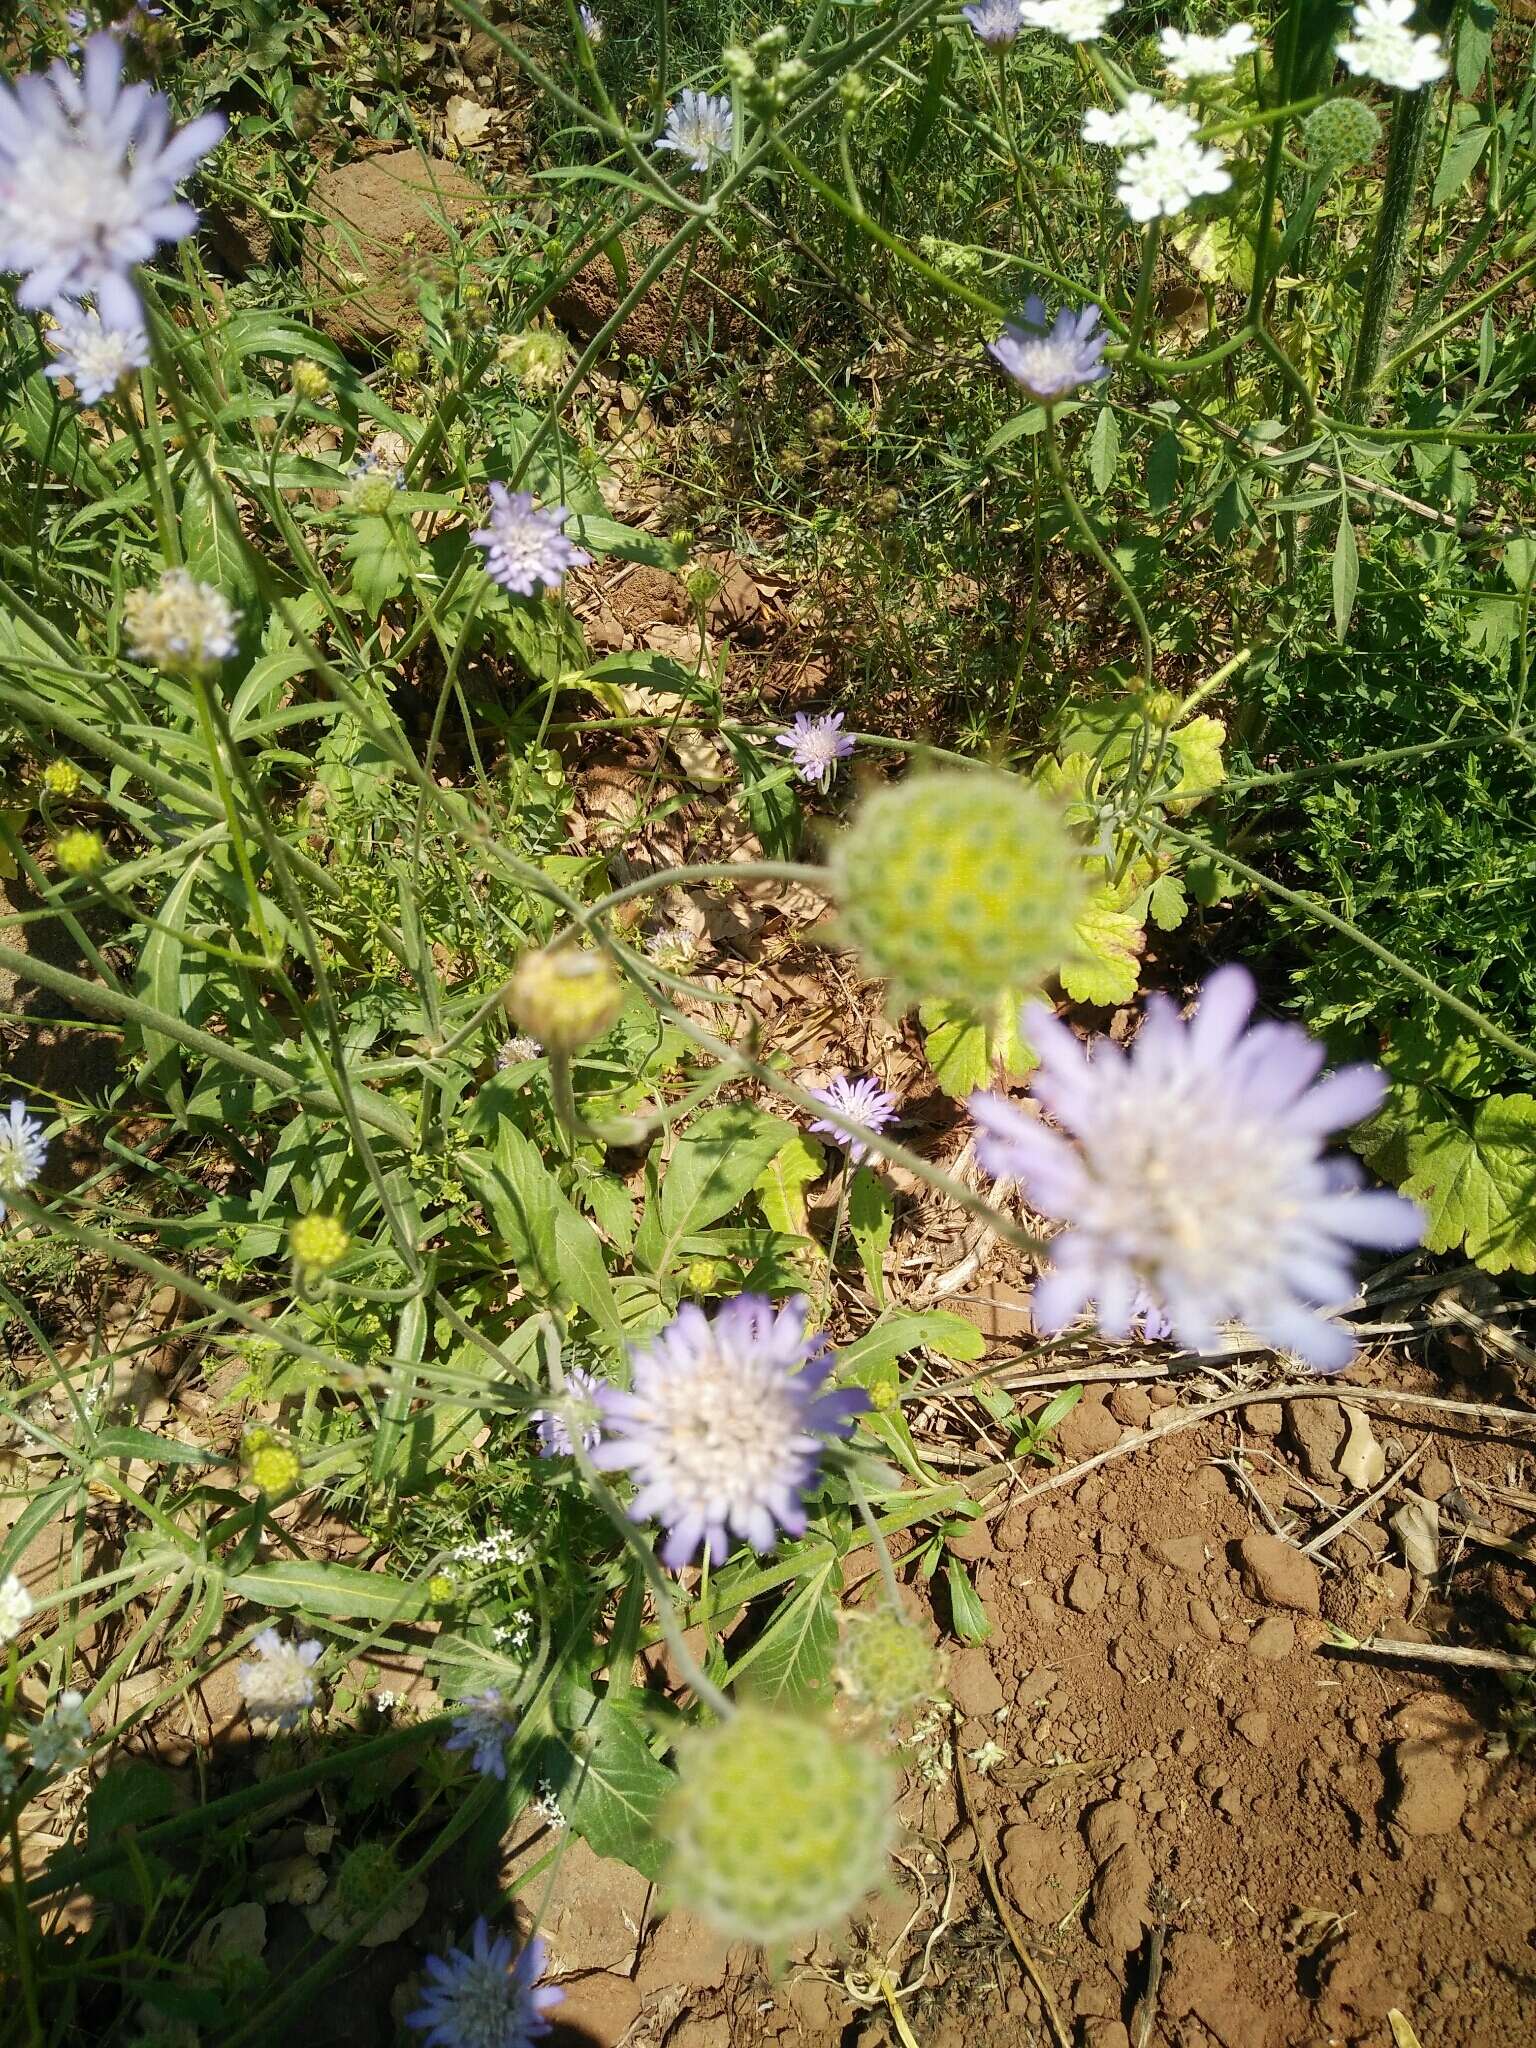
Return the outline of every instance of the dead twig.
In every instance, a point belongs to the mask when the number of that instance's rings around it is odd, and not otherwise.
[[[1382,1638],[1359,1640],[1346,1638],[1322,1643],[1320,1649],[1337,1654],[1373,1656],[1400,1662],[1420,1662],[1503,1672],[1536,1673],[1536,1657],[1501,1651],[1430,1643],[1405,1643]]]
[[[1423,1456],[1427,1443],[1423,1440],[1375,1490],[1366,1495],[1310,1542],[1302,1546],[1303,1554],[1316,1558],[1321,1556],[1331,1542],[1369,1509],[1393,1490],[1404,1480],[1415,1463]]]

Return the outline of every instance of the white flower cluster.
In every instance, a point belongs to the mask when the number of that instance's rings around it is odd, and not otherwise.
[[[1081,132],[1088,143],[1129,150],[1118,175],[1117,193],[1133,221],[1144,222],[1178,215],[1197,197],[1226,190],[1232,184],[1224,153],[1198,141],[1198,122],[1185,108],[1157,103],[1147,92],[1133,92],[1119,111],[1092,109],[1085,115]]]
[[[471,1544],[462,1546],[448,1553],[449,1561],[486,1567],[500,1564],[521,1565],[530,1561],[532,1553],[526,1541],[505,1530],[493,1533]]]
[[[1445,75],[1448,64],[1439,38],[1431,34],[1416,32],[1411,26],[1415,0],[1358,0],[1351,13],[1352,37],[1338,46],[1337,57],[1353,75],[1368,77],[1398,90],[1411,91],[1427,86]]]

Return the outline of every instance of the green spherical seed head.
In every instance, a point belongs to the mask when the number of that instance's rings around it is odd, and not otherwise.
[[[747,1706],[719,1727],[693,1733],[682,1748],[678,1783],[659,1819],[659,1834],[671,1845],[667,1879],[675,1902],[697,1912],[725,1935],[774,1947],[839,1923],[884,1878],[895,1788],[891,1766],[875,1752],[841,1736],[827,1723]]]
[[[349,497],[354,509],[365,515],[384,516],[392,509],[396,495],[396,485],[390,476],[376,474],[363,477],[354,487]]]
[[[1356,98],[1342,97],[1317,106],[1304,120],[1303,131],[1308,157],[1318,169],[1335,173],[1365,162],[1372,156],[1380,143],[1381,133],[1379,118],[1369,106]]]
[[[338,1903],[349,1918],[370,1916],[382,1909],[399,1883],[402,1875],[399,1861],[391,1849],[380,1843],[364,1843],[353,1849],[342,1863],[336,1877]]]
[[[905,1709],[932,1693],[939,1679],[934,1651],[921,1632],[900,1615],[886,1608],[847,1615],[840,1676],[852,1699],[889,1723]]]
[[[504,996],[504,1007],[518,1029],[533,1036],[550,1053],[574,1053],[604,1035],[619,1015],[624,989],[605,956],[556,947],[523,954]]]
[[[1028,989],[1050,974],[1072,950],[1074,921],[1085,890],[1084,863],[1051,799],[1014,776],[988,771],[922,774],[866,798],[833,856],[832,867],[841,905],[843,931],[864,956],[871,973],[889,979],[897,1002],[950,998],[980,1006],[999,994]]]

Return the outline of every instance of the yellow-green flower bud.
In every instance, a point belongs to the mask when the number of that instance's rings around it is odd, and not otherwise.
[[[350,503],[355,510],[366,515],[381,516],[386,514],[392,509],[397,493],[397,487],[391,475],[375,473],[363,476],[354,486],[350,494]]]
[[[54,857],[59,868],[67,875],[84,878],[98,872],[107,864],[107,852],[100,835],[91,830],[77,829],[62,833],[53,843]]]
[[[321,1212],[314,1212],[294,1219],[289,1228],[289,1245],[295,1264],[306,1274],[323,1275],[340,1263],[351,1243],[350,1235],[337,1217]]]
[[[879,1383],[869,1390],[869,1402],[871,1409],[878,1413],[886,1412],[898,1405],[900,1397],[898,1387],[888,1383]]]
[[[428,1582],[427,1591],[429,1601],[436,1607],[451,1606],[457,1598],[458,1586],[454,1578],[447,1574],[440,1573],[432,1576]]]
[[[43,770],[41,778],[42,787],[49,796],[61,799],[67,799],[75,795],[80,787],[82,778],[79,770],[73,762],[63,758],[50,761]]]
[[[519,335],[507,337],[498,347],[498,360],[507,367],[521,388],[531,394],[545,395],[558,390],[565,380],[570,367],[570,352],[564,338],[552,328],[533,328]]]
[[[409,382],[420,376],[423,368],[423,357],[420,348],[413,343],[402,341],[396,345],[391,358],[391,362],[395,375],[403,381]]]
[[[883,1607],[872,1612],[852,1612],[845,1617],[846,1630],[838,1676],[854,1702],[890,1724],[906,1709],[932,1694],[939,1680],[935,1651],[918,1628],[892,1609]]]
[[[290,376],[290,386],[293,393],[298,399],[317,404],[329,395],[331,388],[330,376],[321,364],[309,359],[302,359],[293,366]]]
[[[574,1053],[603,1036],[619,1015],[623,999],[622,986],[611,964],[601,955],[560,946],[523,954],[504,995],[504,1007],[515,1025],[539,1041],[550,1053]]]
[[[978,1007],[1001,994],[1029,989],[1049,975],[1074,949],[1074,922],[1086,888],[1084,860],[1049,797],[1010,774],[981,771],[918,774],[865,799],[830,863],[840,904],[842,931],[864,956],[870,974],[888,979],[900,1007],[919,999],[956,999]]]
[[[298,1487],[302,1474],[302,1460],[295,1450],[279,1441],[269,1432],[261,1432],[269,1440],[258,1443],[253,1441],[258,1432],[250,1432],[242,1443],[242,1455],[250,1482],[267,1501],[275,1503],[287,1499]]]
[[[724,1935],[778,1946],[841,1922],[884,1877],[895,1793],[894,1774],[885,1758],[840,1734],[825,1720],[795,1717],[748,1705],[723,1724],[689,1734],[680,1745],[678,1783],[658,1817],[658,1835],[671,1846],[665,1878],[675,1902],[698,1913]]]

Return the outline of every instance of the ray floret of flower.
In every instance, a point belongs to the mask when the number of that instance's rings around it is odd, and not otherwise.
[[[669,108],[663,132],[655,144],[656,149],[679,153],[694,171],[705,172],[730,155],[733,141],[733,120],[731,102],[727,95],[710,95],[686,88]]]
[[[1352,1337],[1317,1311],[1352,1297],[1354,1248],[1400,1250],[1420,1241],[1423,1219],[1414,1204],[1386,1190],[1364,1191],[1356,1162],[1323,1154],[1327,1135],[1370,1116],[1381,1102],[1386,1080],[1372,1066],[1348,1066],[1317,1082],[1324,1049],[1296,1025],[1250,1021],[1256,991],[1246,969],[1227,965],[1206,979],[1193,1017],[1185,1021],[1166,997],[1150,997],[1143,1026],[1128,1052],[1103,1039],[1089,1052],[1046,1006],[1031,1004],[1022,1020],[1028,1041],[1042,1057],[1032,1088],[1060,1131],[994,1094],[973,1094],[978,1158],[989,1173],[1018,1182],[1032,1205],[1067,1226],[1049,1244],[1049,1268],[1036,1285],[1032,1314],[1041,1332],[1062,1331],[1092,1299],[1104,1334],[1124,1339],[1135,1317],[1159,1309],[1180,1343],[1199,1352],[1218,1348],[1221,1326],[1236,1321],[1326,1373],[1343,1369],[1355,1352]]]
[[[803,711],[797,713],[791,726],[775,735],[775,743],[789,751],[801,780],[824,791],[829,790],[839,761],[852,755],[855,749],[854,738],[842,731],[844,714],[836,713],[814,716]]]
[[[605,31],[602,21],[590,6],[583,4],[578,10],[583,31],[589,44],[595,48],[604,41]]]
[[[536,1423],[540,1456],[575,1456],[575,1442],[571,1429],[572,1419],[577,1422],[577,1434],[584,1449],[591,1451],[599,1441],[598,1398],[602,1382],[582,1366],[571,1366],[565,1370],[565,1400],[560,1408],[538,1409],[531,1412],[530,1420]]]
[[[524,2048],[552,2031],[547,2015],[566,1996],[559,1987],[539,1984],[546,1964],[546,1944],[535,1936],[515,1957],[509,1936],[491,1937],[483,1917],[474,1923],[469,1951],[451,1947],[446,1957],[428,1956],[421,2005],[405,2017],[408,2026],[424,2035],[424,2048]]]
[[[1414,0],[1358,0],[1351,11],[1352,36],[1337,46],[1337,57],[1353,75],[1368,77],[1395,89],[1409,91],[1430,85],[1445,75],[1449,64],[1438,36],[1413,30]]]
[[[1226,191],[1233,181],[1221,151],[1201,144],[1190,136],[1171,132],[1127,156],[1121,166],[1116,190],[1130,217],[1140,223],[1178,215],[1197,198]]]
[[[237,1683],[248,1714],[253,1721],[270,1721],[283,1730],[293,1728],[314,1704],[317,1690],[312,1668],[324,1652],[320,1640],[285,1641],[272,1626],[258,1633],[252,1642],[255,1658],[241,1661],[237,1668]]]
[[[18,303],[32,311],[94,293],[109,324],[120,325],[124,294],[132,298],[131,270],[197,227],[196,210],[175,198],[175,189],[225,133],[223,117],[206,113],[172,135],[167,101],[142,84],[126,84],[122,79],[123,49],[116,36],[100,32],[87,38],[78,75],[62,58],[43,72],[0,83],[0,271],[19,273]]]
[[[46,1162],[47,1145],[42,1122],[27,1112],[24,1101],[16,1096],[0,1120],[0,1221],[7,1212],[3,1195],[25,1189],[37,1180]]]
[[[27,1587],[13,1571],[0,1582],[0,1643],[7,1643],[13,1640],[34,1611],[34,1604]]]
[[[818,1475],[827,1436],[847,1436],[868,1398],[860,1388],[822,1391],[833,1359],[824,1337],[806,1331],[807,1303],[797,1296],[777,1310],[763,1295],[741,1295],[722,1304],[710,1318],[695,1304],[685,1304],[659,1336],[633,1351],[631,1389],[599,1388],[604,1435],[591,1457],[602,1471],[629,1470],[638,1487],[630,1511],[635,1520],[659,1520],[668,1530],[660,1556],[676,1569],[706,1545],[711,1562],[719,1566],[729,1553],[731,1531],[762,1553],[772,1548],[779,1529],[801,1536],[808,1523],[802,1495]]]
[[[1191,140],[1197,132],[1197,121],[1186,109],[1160,101],[1146,91],[1133,90],[1119,107],[1113,109],[1091,108],[1084,114],[1081,130],[1083,140],[1092,145],[1125,148],[1142,147],[1161,140]]]
[[[1230,77],[1241,58],[1254,52],[1257,46],[1252,27],[1245,23],[1237,23],[1214,35],[1186,33],[1167,25],[1159,31],[1159,41],[1166,69],[1173,77],[1185,83]]]
[[[870,1156],[870,1149],[847,1126],[854,1125],[866,1132],[879,1133],[895,1120],[898,1113],[897,1100],[870,1077],[862,1076],[853,1080],[840,1071],[824,1086],[808,1088],[807,1092],[836,1115],[836,1120],[816,1119],[808,1126],[812,1133],[826,1136],[847,1149],[851,1162],[857,1167]]]
[[[55,324],[46,337],[55,360],[47,366],[46,375],[55,381],[69,380],[74,386],[76,400],[91,406],[116,391],[134,372],[147,366],[150,360],[149,338],[136,314],[121,325],[106,325],[100,313],[65,301],[52,308]]]
[[[1101,360],[1109,338],[1101,324],[1101,309],[1091,304],[1074,313],[1063,307],[1048,327],[1042,300],[1031,295],[1017,320],[1008,323],[1000,337],[987,350],[1008,374],[1037,403],[1049,406],[1071,396],[1074,392],[1109,375],[1109,366]]]
[[[1016,40],[1024,25],[1021,10],[1021,0],[975,0],[975,4],[966,5],[960,11],[980,42],[992,48],[1006,47]]]
[[[490,578],[512,594],[532,597],[542,589],[557,590],[567,570],[587,566],[593,558],[569,539],[562,529],[571,513],[564,505],[537,507],[531,492],[512,493],[498,481],[488,487],[492,506],[487,526],[473,531],[469,538],[486,552],[485,571]]]
[[[1123,0],[1021,0],[1020,13],[1024,25],[1053,33],[1074,44],[1096,40],[1103,36],[1111,16],[1121,11]]]
[[[465,1698],[454,1719],[453,1732],[445,1739],[444,1748],[451,1752],[469,1752],[472,1768],[481,1775],[505,1780],[507,1772],[505,1751],[517,1729],[517,1714],[496,1688]]]

